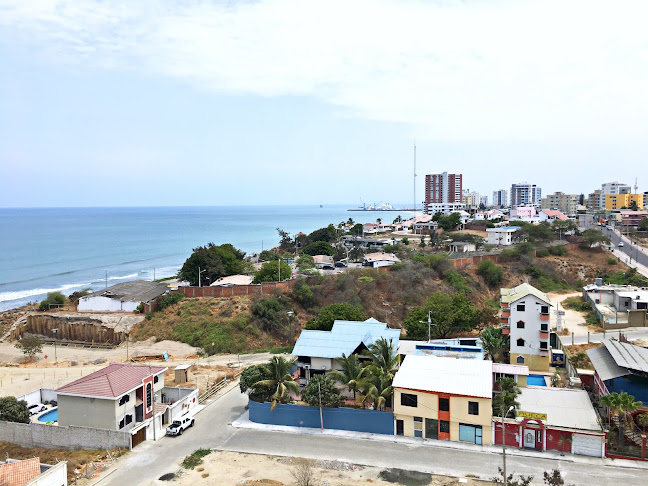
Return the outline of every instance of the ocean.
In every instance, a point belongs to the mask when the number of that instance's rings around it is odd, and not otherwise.
[[[216,244],[230,243],[249,254],[276,246],[279,241],[277,226],[293,235],[301,231],[307,233],[331,223],[335,224],[352,218],[357,222],[375,222],[378,217],[390,222],[399,215],[406,219],[413,213],[378,211],[355,212],[346,210],[349,206],[330,206],[157,207],[119,208],[64,208],[0,209],[0,311],[43,300],[48,292],[59,291],[66,295],[85,288],[99,289],[116,283],[136,279],[153,280],[175,275],[194,248],[212,242]]]

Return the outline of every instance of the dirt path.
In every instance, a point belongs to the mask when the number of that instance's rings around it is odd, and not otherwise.
[[[561,303],[567,299],[573,297],[579,297],[583,294],[579,292],[573,292],[569,293],[549,293],[548,295],[554,307],[551,311],[551,327],[555,329],[557,317],[555,313],[556,309],[566,312],[563,318],[563,329],[567,328],[571,334],[572,331],[575,336],[587,335],[588,331],[588,327],[582,314],[576,311],[564,308]]]

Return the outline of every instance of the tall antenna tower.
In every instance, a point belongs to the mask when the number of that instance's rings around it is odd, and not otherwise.
[[[416,176],[417,178],[416,169],[416,146],[414,142],[414,161],[413,182],[413,208],[415,212],[417,208],[416,197]]]
[[[634,193],[637,194],[638,192],[638,181],[636,177],[634,187]]]

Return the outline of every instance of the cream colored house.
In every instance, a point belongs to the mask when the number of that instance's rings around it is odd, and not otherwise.
[[[394,414],[396,435],[433,439],[469,442],[480,445],[492,444],[492,362],[484,360],[473,360],[428,356],[407,355],[393,381],[394,393]]]

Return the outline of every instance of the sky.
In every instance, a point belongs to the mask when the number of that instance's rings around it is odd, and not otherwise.
[[[360,0],[177,1],[153,0],[126,1],[0,0],[0,207],[343,204],[381,203],[413,205],[413,146],[417,152],[416,202],[424,198],[424,174],[447,172],[464,174],[464,187],[488,196],[523,180],[541,186],[544,195],[557,191],[586,194],[615,179],[633,185],[637,177],[640,193],[648,188],[648,1],[467,0],[462,1]]]

